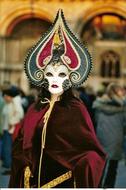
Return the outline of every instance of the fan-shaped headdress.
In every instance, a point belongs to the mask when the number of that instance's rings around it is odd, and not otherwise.
[[[86,80],[91,69],[91,58],[89,53],[86,47],[82,44],[79,41],[73,34],[68,27],[65,20],[62,10],[59,10],[56,17],[52,27],[47,32],[30,51],[27,56],[25,60],[25,70],[28,77],[31,83],[37,86],[42,86],[44,82],[44,70],[47,65],[55,62],[55,64],[60,62],[65,65],[68,68],[69,72],[69,76],[72,86],[76,87],[77,86],[81,84]]]

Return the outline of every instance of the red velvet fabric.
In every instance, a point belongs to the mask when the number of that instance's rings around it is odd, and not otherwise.
[[[14,142],[17,137],[21,127],[22,127],[22,124],[21,123],[17,123],[15,126],[14,132],[12,136],[12,139]]]
[[[91,119],[88,113],[86,107],[82,103],[75,99],[73,99],[68,107],[61,106],[60,102],[56,102],[48,122],[47,130],[45,151],[52,159],[56,161],[69,170],[72,170],[76,181],[77,187],[98,187],[102,174],[105,163],[105,158],[106,156],[102,149],[102,148],[97,139],[94,130]],[[43,126],[43,114],[48,110],[48,105],[43,109],[39,112],[34,110],[34,105],[32,105],[27,113],[23,123],[23,151],[28,150],[28,149],[32,150],[32,140],[34,136],[35,131],[38,125],[42,128]],[[11,180],[11,188],[13,183]],[[12,170],[12,176],[13,174],[13,168]]]

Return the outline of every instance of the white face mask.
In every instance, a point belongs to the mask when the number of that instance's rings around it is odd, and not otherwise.
[[[67,79],[69,79],[69,73],[68,68],[64,65],[55,66],[51,65],[48,65],[45,69],[45,79],[47,79],[49,83],[49,85],[48,89],[51,94],[62,94],[64,90],[63,89],[63,82]]]

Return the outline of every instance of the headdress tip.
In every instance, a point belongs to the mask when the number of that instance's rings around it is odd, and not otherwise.
[[[65,14],[63,14],[63,9],[61,8],[59,8],[57,13],[59,17],[60,16]]]

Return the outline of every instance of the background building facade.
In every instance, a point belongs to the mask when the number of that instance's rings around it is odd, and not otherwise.
[[[92,86],[96,89],[98,89],[100,84],[102,83],[106,84],[111,81],[117,81],[125,85],[126,81],[126,12],[126,0],[1,0],[0,3],[0,84],[2,85],[5,81],[9,81],[14,84],[18,85],[27,92],[29,87],[28,82],[24,73],[24,59],[28,51],[36,42],[40,37],[51,25],[55,17],[56,13],[60,8],[63,9],[66,18],[69,25],[73,31],[78,37],[82,42],[86,43],[92,56],[93,62],[93,67],[91,75],[86,83]]]

